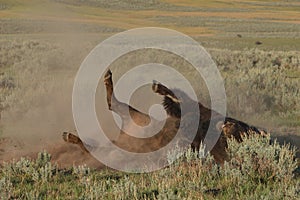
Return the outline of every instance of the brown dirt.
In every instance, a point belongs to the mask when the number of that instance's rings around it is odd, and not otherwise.
[[[53,163],[57,163],[60,168],[65,168],[70,167],[74,165],[76,166],[85,164],[90,167],[95,168],[102,168],[103,166],[99,161],[94,158],[89,154],[84,152],[76,145],[68,144],[63,141],[59,141],[45,144],[41,143],[41,144],[34,146],[31,150],[28,146],[28,144],[25,144],[17,139],[11,138],[0,138],[0,159],[1,163],[4,162],[9,162],[13,160],[18,160],[22,157],[27,157],[31,159],[36,159],[39,152],[44,151],[44,150],[51,154]]]

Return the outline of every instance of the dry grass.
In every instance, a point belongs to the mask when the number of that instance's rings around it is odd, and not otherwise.
[[[132,10],[131,4],[127,4],[121,1],[116,1],[110,4],[107,2],[102,4],[101,0],[99,5],[94,7],[90,6],[91,0],[83,1],[60,1],[48,0],[43,2],[32,0],[24,2],[15,0],[8,2],[2,0],[0,4],[7,5],[8,9],[3,10],[0,14],[0,18],[12,18],[19,19],[23,18],[32,20],[36,19],[49,21],[63,21],[66,23],[90,23],[90,24],[114,27],[118,29],[127,29],[144,26],[158,26],[160,25],[150,19],[157,16],[195,17],[222,17],[229,20],[236,19],[242,20],[259,19],[263,22],[284,22],[288,24],[299,24],[300,14],[288,9],[291,7],[299,6],[297,2],[286,3],[286,7],[282,7],[283,1],[280,5],[274,1],[272,5],[276,7],[274,10],[272,6],[255,5],[255,2],[247,1],[248,2],[230,1],[190,1],[186,2],[170,0],[165,2],[154,1],[153,7],[147,6],[147,1],[143,2],[139,5],[139,9]],[[164,24],[164,27],[170,27],[183,32],[192,36],[223,33],[219,31],[214,31],[214,26],[222,26],[222,24],[216,24],[211,27],[205,27],[201,26],[197,29],[186,26],[182,27],[174,26],[170,24]],[[117,8],[118,10],[115,13],[110,11]],[[102,5],[111,5],[104,8]],[[121,5],[124,9],[118,9]],[[143,6],[148,9],[142,9]],[[195,10],[190,10],[192,8]]]

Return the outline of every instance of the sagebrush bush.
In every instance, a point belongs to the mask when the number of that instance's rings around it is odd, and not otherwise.
[[[45,94],[45,83],[49,83],[51,85],[49,81],[49,76],[47,75],[48,65],[45,61],[47,61],[47,57],[54,51],[59,51],[53,45],[46,43],[42,43],[31,40],[27,41],[17,40],[9,40],[5,41],[0,41],[0,78],[0,103],[4,108],[13,107],[18,107],[19,109],[26,108],[33,102],[29,99],[34,99],[39,95]]]
[[[238,117],[245,120],[249,120],[249,117],[253,116],[262,120],[267,117],[268,121],[277,117],[281,118],[281,124],[290,123],[287,125],[297,125],[297,120],[299,117],[300,104],[297,102],[300,98],[300,88],[298,87],[300,75],[300,70],[299,66],[300,60],[299,53],[297,52],[264,51],[256,49],[251,49],[242,51],[216,50],[210,50],[213,58],[221,71],[223,77],[224,77],[227,99],[227,103],[229,115]],[[293,116],[286,120],[289,116]]]
[[[9,199],[39,199],[43,198],[52,199],[58,198],[73,199],[193,199],[299,199],[300,195],[300,183],[299,178],[295,177],[294,172],[297,166],[297,162],[295,158],[295,149],[287,145],[280,146],[276,141],[271,141],[268,137],[264,138],[255,136],[244,139],[242,144],[230,139],[228,152],[232,159],[222,165],[216,164],[211,154],[204,158],[199,158],[199,153],[188,150],[178,159],[168,167],[152,173],[129,174],[107,169],[96,171],[86,166],[75,166],[69,169],[58,169],[56,165],[50,162],[51,156],[45,152],[40,152],[36,160],[22,158],[21,160],[3,164],[0,169],[0,193],[2,198]]]

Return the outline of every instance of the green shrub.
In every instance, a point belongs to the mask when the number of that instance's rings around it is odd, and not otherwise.
[[[168,167],[151,173],[129,174],[107,169],[96,171],[85,166],[80,166],[67,169],[58,169],[56,165],[50,162],[51,156],[45,152],[39,153],[38,158],[34,160],[22,158],[21,160],[3,164],[0,170],[0,191],[1,197],[9,199],[38,199],[42,198],[53,199],[57,198],[72,199],[216,199],[299,199],[300,195],[300,182],[294,172],[297,167],[297,161],[295,158],[295,149],[287,145],[280,146],[275,140],[270,143],[270,138],[254,137],[245,138],[242,144],[230,139],[228,152],[232,159],[223,165],[219,165],[215,163],[211,155],[204,158],[199,158],[199,154],[188,150],[177,160]]]

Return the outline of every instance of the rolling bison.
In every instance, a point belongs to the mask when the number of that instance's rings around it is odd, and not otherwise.
[[[178,133],[183,141],[188,141],[193,150],[198,150],[201,143],[207,135],[208,128],[211,123],[213,123],[217,140],[210,152],[218,163],[222,163],[229,158],[226,151],[227,145],[227,138],[235,138],[238,142],[242,142],[242,136],[252,134],[264,134],[264,132],[256,128],[238,120],[224,116],[206,107],[202,104],[193,100],[184,92],[177,89],[171,90],[159,82],[153,81],[152,90],[156,93],[163,96],[163,100],[162,104],[167,114],[167,118],[162,128],[158,133],[151,137],[145,138],[133,137],[132,134],[138,135],[140,130],[137,126],[145,127],[151,123],[159,125],[161,122],[142,112],[141,112],[127,104],[119,101],[114,94],[113,87],[112,74],[110,70],[108,70],[104,77],[104,82],[106,89],[106,97],[109,110],[113,111],[121,117],[122,121],[122,126],[119,138],[115,141],[113,143],[125,150],[135,152],[151,152],[157,150],[166,145],[174,138],[174,136]],[[63,134],[63,139],[67,142],[77,144],[86,152],[89,152],[89,149],[94,148],[88,144],[84,144],[78,137],[71,133],[65,132]],[[181,104],[188,105],[198,105],[201,115],[192,108],[186,107],[183,111],[181,108]],[[195,137],[191,137],[191,128],[194,124],[198,124]]]

